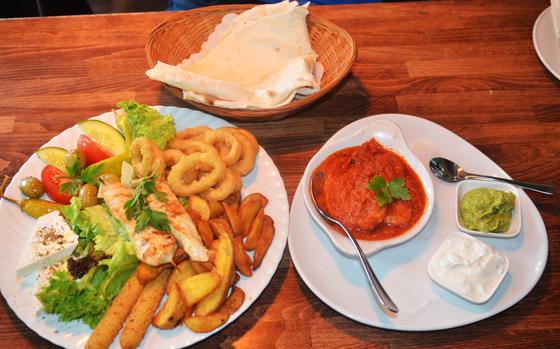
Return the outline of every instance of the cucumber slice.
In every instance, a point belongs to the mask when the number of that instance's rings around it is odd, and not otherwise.
[[[105,149],[109,151],[114,155],[118,155],[128,150],[128,147],[122,134],[112,126],[102,121],[96,120],[86,120],[78,124],[81,130]]]
[[[51,165],[59,169],[64,172],[66,172],[65,165],[65,161],[67,153],[66,149],[58,147],[45,147],[36,151],[37,156],[48,165]]]

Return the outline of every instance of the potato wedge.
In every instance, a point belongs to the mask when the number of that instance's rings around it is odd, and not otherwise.
[[[260,265],[274,237],[275,231],[274,223],[271,217],[265,214],[263,221],[263,225],[261,233],[254,252],[253,261],[253,270],[257,269]]]
[[[241,236],[239,236],[234,238],[233,242],[234,248],[234,257],[235,265],[238,271],[245,276],[252,276],[252,263],[251,259],[247,254],[243,246],[243,241]]]
[[[232,285],[238,284],[236,283],[239,282],[240,278],[240,276],[236,271],[233,275],[231,282],[231,286]]]
[[[263,194],[256,192],[258,193],[252,193],[248,195],[242,200],[241,205],[247,204],[253,201],[260,201],[263,208],[264,207],[268,204],[268,200]]]
[[[217,271],[213,270],[213,271],[200,274],[187,278],[183,280],[179,283],[179,287],[186,302],[187,306],[191,306],[197,303],[202,299],[212,292],[219,285],[221,281],[221,277]]]
[[[245,237],[249,234],[249,231],[254,219],[262,207],[262,202],[258,200],[254,200],[245,204],[241,204],[239,210],[239,214],[241,222],[242,235]]]
[[[203,243],[206,247],[209,247],[212,243],[214,239],[214,234],[212,230],[208,221],[203,220],[199,220],[198,224],[196,226],[199,234]]]
[[[226,198],[227,199],[222,200],[222,203],[225,203],[235,208],[236,210],[239,206],[241,201],[241,192],[239,191],[235,191]]]
[[[158,277],[146,285],[140,294],[135,304],[127,318],[119,339],[120,344],[123,349],[132,349],[137,347],[141,342],[152,320],[154,314],[160,303],[165,291],[168,279],[171,273],[171,269],[167,268],[162,270]]]
[[[196,273],[197,274],[205,273],[211,271],[214,267],[214,265],[210,262],[191,261],[192,267]]]
[[[162,268],[161,267],[157,267],[151,266],[142,262],[140,263],[139,263],[136,269],[135,274],[139,282],[143,285],[145,285],[149,283],[157,277],[160,273]]]
[[[229,318],[229,315],[220,312],[216,312],[209,315],[203,316],[198,315],[184,318],[183,323],[192,331],[198,333],[206,333],[211,331],[225,324]]]
[[[167,299],[152,321],[152,325],[161,329],[171,329],[176,327],[177,325],[184,317],[188,307],[185,299],[179,288],[178,284],[175,282],[168,282],[168,286]]]
[[[210,211],[210,217],[213,218],[217,218],[223,215],[224,213],[224,208],[221,203],[215,200],[209,199],[207,199]]]
[[[254,250],[260,237],[262,229],[264,217],[264,207],[260,209],[252,223],[248,234],[244,244],[244,248],[249,251]]]
[[[208,202],[200,197],[196,195],[190,195],[188,201],[189,199],[188,204],[190,209],[198,213],[199,213],[201,219],[204,220],[208,221],[209,220],[211,216],[210,209]]]
[[[144,286],[138,280],[134,273],[127,281],[89,338],[85,346],[88,349],[104,349],[109,347],[114,340],[137,300]]]
[[[185,211],[188,213],[192,220],[195,225],[196,226],[201,219],[201,218],[200,214],[196,211],[190,208],[186,208]]]
[[[223,207],[226,215],[233,232],[234,236],[241,236],[242,234],[242,224],[240,216],[237,210],[232,206],[224,202]]]
[[[228,221],[224,219],[220,218],[210,219],[209,223],[216,236],[217,237],[219,237],[223,234],[228,234],[229,236],[233,238],[233,232],[231,227]]]
[[[228,296],[220,310],[220,312],[226,313],[229,317],[238,310],[242,305],[245,299],[245,293],[240,287],[233,286],[229,296]]]
[[[196,275],[196,273],[192,266],[192,261],[188,260],[180,263],[173,269],[169,278],[167,287],[166,291],[168,294],[171,290],[171,286],[173,283],[177,283],[186,278]]]
[[[217,288],[204,298],[195,306],[195,315],[207,315],[215,311],[220,308],[226,298],[227,292],[231,284],[231,280],[234,273],[234,257],[233,244],[231,236],[227,234],[222,234],[218,240],[214,262],[217,271],[221,277],[220,283]]]

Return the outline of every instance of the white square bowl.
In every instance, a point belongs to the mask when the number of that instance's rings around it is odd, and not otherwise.
[[[522,224],[521,219],[521,210],[519,194],[517,188],[507,183],[489,181],[475,180],[464,180],[457,185],[456,190],[456,198],[455,203],[456,207],[455,212],[455,217],[456,223],[459,229],[469,234],[483,237],[504,238],[511,238],[515,237],[520,233]],[[460,202],[466,193],[470,191],[482,187],[514,193],[515,197],[515,205],[512,214],[512,221],[510,227],[506,232],[500,233],[482,232],[469,229],[462,225],[460,219]]]

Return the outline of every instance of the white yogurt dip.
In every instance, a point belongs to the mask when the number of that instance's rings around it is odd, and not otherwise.
[[[494,250],[487,244],[467,234],[456,232],[448,236],[441,245],[431,259],[428,265],[428,273],[433,280],[443,287],[469,301],[479,304],[488,301],[494,293],[505,276],[509,266],[509,261],[504,255]]]

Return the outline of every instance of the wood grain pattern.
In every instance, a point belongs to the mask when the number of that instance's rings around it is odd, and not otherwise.
[[[340,128],[355,120],[372,114],[398,112],[420,116],[442,125],[472,143],[514,177],[522,180],[560,185],[560,83],[541,64],[533,48],[531,34],[534,20],[550,3],[546,0],[458,0],[454,1],[409,2],[362,5],[316,6],[311,8],[312,14],[328,19],[350,32],[360,50],[351,75],[335,90],[301,113],[279,121],[241,124],[255,133],[276,163],[283,177],[291,201],[300,178],[309,159],[326,140]],[[0,174],[13,175],[37,148],[59,132],[80,120],[108,111],[120,100],[131,98],[150,104],[185,106],[182,102],[143,75],[147,67],[143,42],[152,28],[170,17],[170,13],[127,14],[7,20],[0,21]],[[560,341],[560,204],[558,198],[529,193],[542,215],[548,231],[550,255],[544,274],[532,292],[513,307],[487,320],[452,330],[418,333],[389,331],[363,326],[340,315],[321,302],[299,278],[286,251],[274,279],[261,296],[245,314],[221,332],[199,344],[201,348],[231,347],[246,348],[333,348],[348,347],[403,348],[407,347],[458,348],[559,347]],[[2,298],[0,302],[0,342],[3,347],[26,348],[49,348],[53,346],[33,332],[17,318]]]

